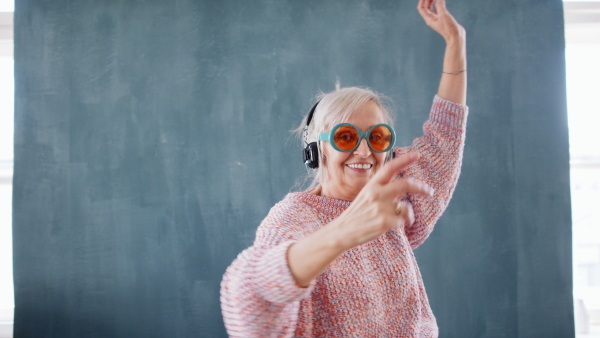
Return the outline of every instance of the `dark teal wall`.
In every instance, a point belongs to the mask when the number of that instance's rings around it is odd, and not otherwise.
[[[317,90],[331,91],[337,78],[343,86],[364,85],[387,94],[396,101],[399,144],[406,145],[420,135],[440,74],[444,41],[424,24],[416,11],[416,1],[251,1],[26,1],[15,2],[15,68],[16,88],[14,210],[15,337],[225,337],[219,306],[219,282],[225,269],[240,251],[252,243],[256,227],[272,205],[284,196],[303,172],[299,145],[287,132],[299,124]],[[468,31],[470,113],[463,172],[453,200],[430,240],[416,251],[442,337],[573,337],[570,209],[562,5],[561,1],[481,1],[451,0],[448,6]]]

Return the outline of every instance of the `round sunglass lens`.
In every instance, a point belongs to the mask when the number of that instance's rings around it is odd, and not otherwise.
[[[338,127],[334,134],[334,142],[337,147],[338,148],[343,151],[348,151],[354,148],[358,141],[359,136],[357,132],[353,127],[346,125]]]
[[[369,142],[372,148],[377,151],[382,152],[388,150],[391,145],[393,139],[392,132],[388,127],[384,126],[377,126],[371,130],[369,137]]]

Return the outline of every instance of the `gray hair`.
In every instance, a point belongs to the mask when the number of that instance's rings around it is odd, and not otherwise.
[[[302,142],[302,147],[311,142],[317,142],[319,151],[319,166],[316,170],[307,168],[307,174],[304,178],[305,182],[310,180],[311,182],[307,189],[313,189],[321,183],[323,175],[323,154],[321,142],[318,139],[319,134],[331,129],[334,126],[340,123],[347,122],[355,111],[364,104],[370,101],[374,102],[380,107],[385,124],[393,125],[393,119],[388,108],[387,103],[391,101],[382,94],[379,94],[368,88],[360,87],[349,87],[345,88],[338,88],[332,92],[326,93],[321,92],[316,97],[317,105],[311,121],[307,129],[306,124],[307,117],[306,115],[298,128],[294,130]],[[300,186],[304,185],[299,182]]]

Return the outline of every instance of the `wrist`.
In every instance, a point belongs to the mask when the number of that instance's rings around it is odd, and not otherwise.
[[[350,237],[351,236],[346,236],[343,232],[339,219],[336,219],[323,228],[324,232],[321,236],[326,244],[328,250],[336,255],[339,255],[355,246]]]
[[[466,34],[464,30],[461,30],[450,36],[444,37],[445,38],[446,46],[452,48],[452,47],[457,48],[462,48],[466,46]]]

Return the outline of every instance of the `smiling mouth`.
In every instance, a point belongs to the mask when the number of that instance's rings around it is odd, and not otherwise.
[[[354,169],[369,169],[374,165],[370,164],[347,164],[348,167]]]

